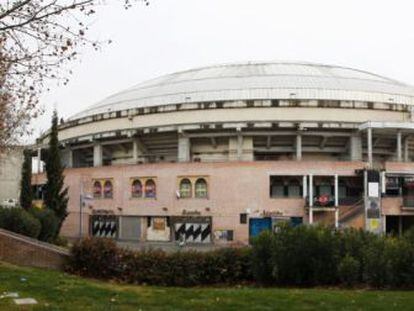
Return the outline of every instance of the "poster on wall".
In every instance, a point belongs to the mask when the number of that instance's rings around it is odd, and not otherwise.
[[[153,230],[160,230],[164,231],[166,227],[166,220],[165,218],[155,217],[154,217],[152,221],[153,221]]]
[[[382,232],[381,217],[381,208],[380,185],[380,173],[374,170],[370,170],[366,172],[367,176],[366,180],[367,184],[365,186],[367,190],[367,194],[365,198],[365,222],[366,230],[378,234]]]

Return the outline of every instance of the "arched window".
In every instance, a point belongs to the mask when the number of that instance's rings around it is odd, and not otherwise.
[[[113,186],[111,181],[110,180],[106,180],[108,181],[105,181],[104,186],[104,198],[108,199],[109,198],[113,198]]]
[[[150,179],[146,181],[145,186],[145,197],[148,198],[155,198],[156,196],[156,185],[154,181],[155,180]]]
[[[198,178],[195,184],[195,197],[198,198],[207,198],[208,194],[207,182],[206,181],[204,178]]]
[[[186,178],[184,179],[182,179],[180,183],[180,188],[179,190],[181,199],[182,198],[191,198],[192,196],[192,185],[190,180]]]
[[[102,186],[100,181],[95,181],[93,185],[93,194],[94,198],[101,198],[102,196]]]
[[[140,180],[137,179],[133,181],[132,186],[131,193],[133,198],[141,198],[143,193],[142,184]]]

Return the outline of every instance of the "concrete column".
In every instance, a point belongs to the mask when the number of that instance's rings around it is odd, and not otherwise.
[[[37,151],[37,173],[41,173],[41,148],[38,148]]]
[[[350,154],[350,160],[353,161],[362,161],[362,140],[360,135],[358,134],[352,134],[350,137],[350,150],[349,148]]]
[[[334,190],[335,198],[334,197],[335,203],[335,207],[338,207],[339,205],[339,191],[338,187],[339,185],[338,178],[338,174],[335,174]]]
[[[133,142],[133,160],[134,164],[136,164],[138,160],[138,154],[139,150],[138,149],[138,145],[137,140],[134,139]]]
[[[237,136],[237,157],[238,161],[240,161],[242,160],[243,150],[243,136],[239,133]]]
[[[302,136],[301,134],[297,134],[296,139],[296,160],[300,161],[302,158]]]
[[[309,176],[309,223],[312,224],[313,224],[313,176],[311,173]]]
[[[98,167],[103,165],[103,152],[101,143],[97,142],[96,141],[93,147],[93,163],[94,167]]]
[[[305,176],[307,175],[303,176],[303,198],[307,199],[306,198],[307,194],[308,191],[307,190],[307,176]]]
[[[405,137],[404,142],[404,162],[409,162],[409,137],[407,137],[409,136]]]
[[[397,160],[398,162],[402,162],[402,135],[401,131],[398,131],[397,134]]]
[[[335,228],[338,228],[339,226],[339,210],[338,206],[335,210]]]
[[[178,162],[189,162],[190,160],[190,149],[191,151],[190,138],[188,137],[182,136],[178,138]]]
[[[369,168],[372,168],[373,161],[373,157],[372,150],[373,152],[372,143],[372,128],[368,128],[367,131],[367,150],[368,156],[367,154],[368,160]]]
[[[384,171],[383,170],[380,174],[380,179],[381,189],[381,193],[386,193],[386,172]]]
[[[73,151],[70,147],[66,147],[67,158],[66,165],[67,168],[73,168],[74,164],[73,157]]]

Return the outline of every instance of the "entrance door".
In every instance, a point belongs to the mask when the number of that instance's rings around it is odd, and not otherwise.
[[[272,222],[271,218],[250,218],[249,223],[249,236],[252,237],[258,236],[261,232],[267,230],[271,230],[272,226]]]

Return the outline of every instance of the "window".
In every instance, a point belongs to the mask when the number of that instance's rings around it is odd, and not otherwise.
[[[247,224],[247,213],[241,213],[240,216],[240,224]]]
[[[102,186],[100,181],[95,181],[93,187],[93,194],[94,198],[101,198],[102,196]]]
[[[104,197],[105,199],[109,199],[113,198],[113,186],[111,181],[110,180],[106,180],[104,184]]]
[[[143,193],[142,184],[140,180],[136,179],[134,181],[133,179],[131,193],[133,198],[141,198]]]
[[[186,178],[184,179],[182,179],[180,183],[180,188],[179,190],[181,199],[182,198],[191,198],[192,196],[192,185],[190,180]]]
[[[145,184],[145,198],[155,198],[156,196],[156,185],[153,179],[148,179]]]
[[[284,186],[283,181],[274,179],[274,180],[271,181],[271,197],[283,197],[284,195]]]
[[[302,176],[270,176],[270,198],[300,198],[302,195]]]
[[[288,197],[300,197],[301,195],[301,186],[299,181],[297,180],[290,180],[288,184]]]
[[[208,193],[207,184],[206,180],[203,178],[198,178],[195,184],[195,197],[198,198],[207,198]]]

